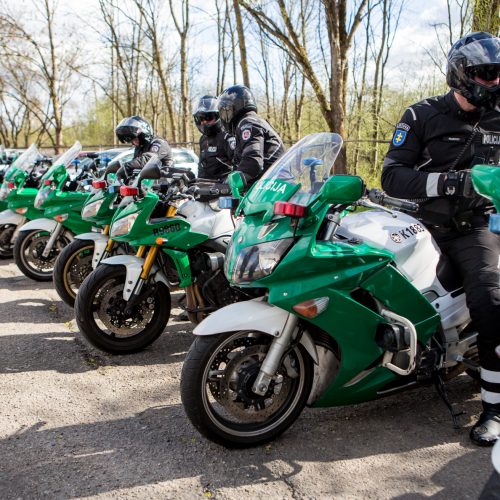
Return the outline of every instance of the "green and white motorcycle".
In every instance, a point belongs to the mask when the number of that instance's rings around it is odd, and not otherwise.
[[[235,231],[226,257],[225,274],[233,286],[266,289],[265,297],[230,305],[213,313],[194,329],[195,339],[184,362],[181,381],[181,396],[186,413],[196,428],[209,439],[227,446],[242,447],[266,443],[282,433],[297,419],[305,405],[324,407],[359,403],[423,384],[434,383],[447,402],[442,382],[467,369],[478,374],[476,332],[472,329],[463,289],[426,228],[412,216],[394,209],[416,210],[416,204],[387,197],[381,191],[371,190],[368,197],[361,177],[329,174],[343,143],[338,134],[322,133],[305,137],[276,162],[252,188],[239,205],[238,212],[245,217]],[[372,209],[348,215],[356,205]]]

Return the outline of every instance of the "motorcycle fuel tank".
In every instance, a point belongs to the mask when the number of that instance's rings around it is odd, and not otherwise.
[[[178,210],[178,214],[184,217],[191,225],[192,231],[205,234],[211,239],[216,238],[222,235],[231,234],[234,229],[234,224],[232,220],[230,210],[218,208],[218,200],[210,202],[189,201],[183,204]]]

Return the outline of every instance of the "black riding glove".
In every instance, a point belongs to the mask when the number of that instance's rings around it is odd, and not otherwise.
[[[471,171],[469,170],[461,170],[459,171],[450,171],[441,175],[438,184],[438,191],[441,195],[448,196],[461,196],[467,198],[473,198],[476,194],[472,184]]]

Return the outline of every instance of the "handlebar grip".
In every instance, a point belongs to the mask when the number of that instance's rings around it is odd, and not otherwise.
[[[382,205],[387,205],[407,211],[413,212],[417,212],[419,209],[419,204],[417,203],[402,199],[392,197],[388,196],[382,191],[378,189],[371,189],[368,193],[368,198],[373,202]]]
[[[394,207],[399,208],[403,210],[413,212],[417,212],[419,209],[419,204],[407,200],[397,199],[398,198],[385,197],[385,203]]]

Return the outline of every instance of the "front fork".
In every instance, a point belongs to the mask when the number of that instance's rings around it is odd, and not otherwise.
[[[270,384],[273,379],[285,352],[289,347],[291,343],[293,335],[296,330],[298,319],[295,315],[289,314],[284,327],[280,335],[274,338],[266,356],[262,364],[258,375],[252,387],[252,391],[257,394],[263,396],[267,393]]]
[[[147,253],[142,267],[142,271],[131,295],[127,303],[126,313],[131,313],[133,307],[142,300],[141,291],[145,282],[148,280],[150,273],[156,259],[160,247],[158,245],[150,247]],[[137,251],[136,256],[140,258],[144,258],[147,247],[143,245]],[[126,283],[126,286],[133,285],[133,283]]]
[[[25,224],[27,220],[26,217],[23,217],[22,222],[19,223],[16,227],[12,235],[10,242],[12,244],[14,244],[16,239],[17,239],[18,235],[21,230],[23,225]]]
[[[42,257],[44,258],[48,258],[53,247],[59,237],[63,231],[64,230],[64,226],[60,223],[58,223],[51,234],[49,239],[42,253]]]

